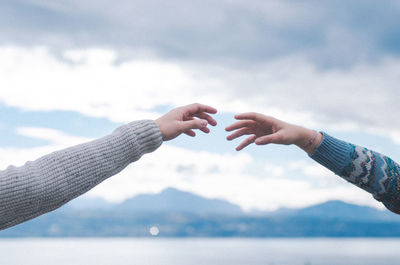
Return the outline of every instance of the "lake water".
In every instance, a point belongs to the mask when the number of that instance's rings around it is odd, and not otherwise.
[[[164,239],[160,238],[134,239],[104,238],[106,239],[0,239],[0,264],[9,265],[64,265],[68,264],[97,265],[109,264],[116,265],[136,264],[151,265],[226,265],[287,265],[367,265],[371,264],[382,265],[397,265],[400,261],[400,239]]]

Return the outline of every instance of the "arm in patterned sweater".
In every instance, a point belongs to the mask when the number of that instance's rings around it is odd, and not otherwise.
[[[195,135],[193,129],[199,129],[208,134],[207,124],[216,125],[215,121],[208,113],[216,113],[216,109],[200,104],[193,104],[172,110],[155,121],[149,120],[136,121],[120,127],[111,134],[99,139],[52,153],[20,167],[11,166],[0,172],[0,230],[20,223],[55,209],[91,189],[99,183],[123,170],[127,165],[139,159],[143,154],[151,152],[157,149],[163,141],[172,139],[183,133],[193,136]]]
[[[363,147],[358,146],[345,142],[323,133],[323,138],[321,142],[310,156],[314,160],[326,167],[349,182],[365,190],[373,195],[375,199],[382,202],[388,209],[400,215],[400,188],[399,184],[400,170],[400,166],[390,158],[386,156]]]
[[[235,131],[226,138],[231,140],[244,135],[251,135],[242,142],[236,149],[241,150],[251,143],[259,145],[264,145],[272,143],[289,145],[294,144],[308,153],[311,158],[348,181],[372,194],[374,198],[381,202],[390,210],[396,213],[400,214],[400,187],[399,183],[400,175],[400,166],[391,159],[379,153],[334,138],[325,133],[321,133],[281,121],[275,118],[256,113],[245,113],[234,116],[239,121],[227,127],[226,131]]]

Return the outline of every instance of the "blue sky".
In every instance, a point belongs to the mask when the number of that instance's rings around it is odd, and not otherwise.
[[[0,2],[0,77],[0,166],[18,165],[51,151],[105,135],[123,123],[139,119],[154,119],[174,107],[195,102],[211,104],[220,110],[216,117],[220,124],[208,135],[199,134],[195,139],[184,136],[165,144],[153,154],[148,155],[117,176],[107,180],[86,196],[99,196],[112,201],[121,201],[142,192],[157,192],[170,185],[205,196],[223,198],[240,205],[245,209],[274,209],[280,207],[300,207],[332,199],[339,199],[364,205],[380,206],[369,195],[345,182],[316,164],[297,148],[284,146],[250,147],[239,153],[234,150],[239,141],[227,142],[224,127],[232,122],[234,114],[247,111],[256,111],[318,130],[323,130],[339,138],[368,147],[400,160],[400,125],[397,121],[400,77],[400,34],[398,24],[400,1],[268,1],[119,1],[117,5],[112,1],[73,0],[52,2],[41,0],[22,0]]]

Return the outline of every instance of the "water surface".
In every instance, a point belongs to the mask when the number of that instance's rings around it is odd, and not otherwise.
[[[61,265],[72,264],[95,265],[109,264],[116,265],[136,264],[155,265],[198,265],[202,264],[213,265],[237,265],[241,264],[252,265],[341,265],[368,265],[373,264],[398,265],[400,258],[400,239],[164,239],[160,238],[134,239],[111,238],[89,239],[0,239],[0,250],[1,264],[14,265],[35,265],[54,264]]]

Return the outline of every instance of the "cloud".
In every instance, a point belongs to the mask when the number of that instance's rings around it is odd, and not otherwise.
[[[180,88],[185,87],[188,82],[181,69],[172,64],[148,62],[132,62],[117,66],[113,64],[114,52],[99,50],[91,50],[85,53],[83,64],[73,65],[59,61],[48,53],[46,49],[40,48],[29,50],[10,48],[6,48],[1,51],[0,57],[4,60],[0,71],[9,76],[2,82],[1,98],[7,105],[16,106],[26,110],[71,110],[80,112],[87,115],[97,117],[106,117],[115,121],[127,121],[133,118],[157,117],[155,113],[150,110],[157,105],[170,103],[169,96],[178,94]],[[68,58],[76,57],[77,53],[66,53]]]
[[[39,139],[47,141],[49,143],[46,145],[33,148],[13,148],[15,147],[0,148],[0,170],[4,169],[10,165],[18,166],[22,166],[25,162],[34,160],[44,155],[51,153],[51,152],[65,148],[92,140],[93,139],[77,136],[72,136],[64,133],[60,131],[49,128],[25,127],[18,127],[15,132],[19,135],[27,137]]]
[[[313,187],[324,189],[329,189],[329,187],[334,187],[338,186],[343,187],[348,184],[342,179],[326,168],[319,164],[312,161],[300,160],[296,160],[294,161],[290,161],[286,163],[287,169],[289,171],[287,175],[295,175],[299,174],[309,181]]]
[[[49,128],[22,127],[18,127],[16,130],[16,134],[23,136],[28,137],[45,140],[49,142],[50,144],[62,147],[64,146],[68,146],[86,142],[92,140],[92,139],[84,137],[71,136],[57,130]]]
[[[188,64],[171,61],[153,60],[135,60],[116,63],[117,53],[111,50],[95,49],[65,51],[64,61],[57,58],[44,47],[29,49],[11,46],[0,47],[0,102],[26,110],[39,110],[43,111],[60,110],[76,111],[92,117],[104,117],[117,122],[127,122],[135,119],[154,118],[161,114],[154,110],[161,106],[179,106],[194,102],[201,102],[216,106],[222,112],[236,113],[246,111],[255,111],[275,116],[284,120],[316,128],[340,131],[366,130],[376,134],[384,134],[395,139],[400,130],[399,124],[393,121],[397,120],[398,113],[396,108],[400,93],[397,86],[400,80],[397,70],[400,66],[400,61],[393,58],[385,58],[374,64],[362,63],[346,70],[331,69],[321,71],[303,57],[291,56],[271,61],[248,70],[209,64]]]
[[[393,0],[377,2],[369,0],[345,1],[330,0],[326,1],[308,0],[297,3],[288,0],[272,1],[225,1],[198,0],[192,1],[176,0],[167,2],[158,0],[126,0],[118,1],[118,5],[108,0],[66,0],[55,3],[42,0],[7,0],[0,3],[0,15],[3,19],[0,23],[0,44],[17,44],[29,46],[46,45],[57,51],[71,48],[101,46],[119,50],[125,57],[135,57],[139,51],[154,54],[163,58],[178,58],[183,60],[231,63],[244,64],[263,62],[291,54],[305,54],[311,60],[322,67],[353,64],[364,59],[373,60],[381,55],[400,54],[398,19],[400,11],[398,1]]]
[[[275,164],[267,163],[265,164],[264,165],[264,169],[266,174],[271,175],[275,177],[282,177],[284,174],[286,170],[285,171],[285,167],[276,165]]]

